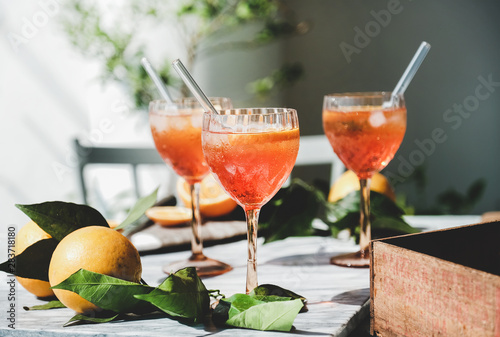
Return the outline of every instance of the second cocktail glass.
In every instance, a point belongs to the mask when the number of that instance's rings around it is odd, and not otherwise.
[[[360,183],[360,252],[338,256],[331,258],[331,264],[353,267],[369,267],[370,263],[368,246],[371,239],[370,210],[370,178],[377,172],[384,168],[391,161],[403,140],[406,128],[406,109],[403,95],[393,95],[389,92],[364,92],[358,93],[332,94],[324,96],[323,113],[322,117],[324,131],[334,151],[347,168],[351,170],[358,176]]]
[[[258,286],[257,277],[256,244],[258,219],[261,207],[265,204],[276,194],[288,177],[292,170],[298,153],[300,136],[299,132],[298,117],[295,110],[283,108],[250,108],[221,110],[219,114],[205,113],[203,121],[202,144],[206,161],[216,179],[231,197],[245,210],[247,222],[248,250],[246,289],[246,294]]]
[[[193,215],[191,225],[192,230],[191,249],[192,253],[189,259],[180,261],[164,266],[163,270],[167,273],[171,273],[188,266],[195,266],[199,276],[214,276],[230,271],[232,267],[222,262],[207,257],[202,253],[203,247],[201,232],[201,218],[199,208],[199,194],[201,181],[210,171],[205,161],[201,146],[201,138],[203,109],[196,99],[189,97],[179,100],[174,105],[162,100],[152,101],[149,106],[149,117],[152,134],[156,148],[164,161],[178,174],[186,180],[190,186],[190,190]],[[211,98],[212,104],[217,108],[227,109],[233,107],[229,98]]]

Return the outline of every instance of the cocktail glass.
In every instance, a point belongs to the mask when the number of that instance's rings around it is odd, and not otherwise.
[[[353,267],[369,267],[369,243],[371,239],[370,210],[370,180],[373,174],[384,168],[391,161],[403,140],[406,128],[406,109],[403,95],[395,95],[391,97],[391,92],[362,92],[356,93],[329,94],[324,97],[322,118],[324,131],[334,151],[347,168],[355,172],[359,179],[360,185],[360,251],[354,253],[331,257],[331,264]]]
[[[226,191],[245,211],[247,223],[248,253],[246,287],[246,294],[258,286],[256,249],[258,217],[262,206],[268,202],[277,192],[289,176],[295,163],[299,147],[299,128],[297,112],[293,109],[281,108],[248,108],[246,109],[236,109],[220,110],[220,114],[205,113],[203,121],[202,144],[206,161],[216,179]]]
[[[192,216],[191,227],[192,231],[191,246],[191,256],[186,260],[174,262],[163,267],[164,272],[168,274],[188,266],[195,266],[199,276],[215,276],[230,271],[232,267],[222,262],[206,257],[203,253],[203,245],[201,233],[201,218],[199,208],[199,200],[200,184],[203,178],[210,172],[203,155],[201,144],[201,137],[203,113],[203,109],[195,98],[189,97],[180,100],[173,104],[160,100],[150,102],[149,109],[149,118],[153,139],[158,152],[167,165],[171,166],[177,174],[184,178],[190,186]],[[231,99],[226,98],[210,98],[214,107],[226,109],[232,107]]]

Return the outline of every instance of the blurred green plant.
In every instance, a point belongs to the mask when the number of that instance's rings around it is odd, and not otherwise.
[[[192,0],[170,1],[151,0],[143,1],[134,0],[124,3],[100,2],[96,0],[79,1],[70,0],[64,4],[61,18],[62,26],[70,41],[84,56],[95,59],[102,64],[103,70],[101,78],[102,82],[117,81],[125,85],[137,108],[145,108],[156,92],[153,84],[139,62],[145,52],[148,32],[161,30],[167,23],[174,27],[184,45],[187,59],[182,61],[191,72],[200,54],[206,55],[236,48],[255,48],[283,38],[306,33],[310,26],[304,22],[296,22],[293,11],[280,0]],[[260,98],[265,98],[298,81],[303,75],[303,68],[300,63],[285,64],[271,74],[249,84],[247,88],[251,93]],[[176,76],[171,76],[170,62],[173,55],[164,55],[162,64],[156,67],[159,74],[166,85],[177,89],[182,96],[188,96],[188,90]],[[227,41],[220,39],[216,42],[204,43],[211,37],[228,34],[243,26],[256,22],[260,27],[249,40]]]
[[[398,205],[406,211],[406,214],[429,215],[443,215],[447,214],[456,215],[463,215],[471,213],[475,205],[479,202],[483,195],[486,188],[486,181],[482,178],[477,179],[469,185],[464,193],[459,192],[454,188],[449,188],[438,194],[434,202],[432,202],[432,206],[428,206],[427,198],[425,192],[428,185],[426,166],[422,165],[415,169],[415,171],[404,183],[414,185],[417,199],[414,206],[407,206],[406,196],[398,194],[397,201]]]

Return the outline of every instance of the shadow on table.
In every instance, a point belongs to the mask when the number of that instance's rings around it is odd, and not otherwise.
[[[342,293],[335,296],[331,299],[332,302],[341,304],[352,305],[359,305],[359,303],[363,303],[369,299],[370,295],[370,288],[361,288],[363,289],[358,289],[345,292]]]
[[[347,252],[338,252],[334,253],[328,252],[318,252],[313,254],[295,255],[282,257],[274,259],[267,261],[263,264],[279,265],[286,266],[302,266],[325,265],[330,265],[330,258],[334,256],[349,253]]]

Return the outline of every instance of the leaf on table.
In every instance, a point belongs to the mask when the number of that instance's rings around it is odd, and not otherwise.
[[[16,207],[29,217],[42,229],[58,241],[62,240],[66,235],[77,229],[88,226],[100,226],[109,227],[105,218],[95,209],[89,206],[59,201],[53,201],[37,204],[26,205],[16,204]]]
[[[266,243],[283,239],[290,236],[308,236],[313,235],[315,231],[312,226],[312,222],[317,215],[321,203],[322,195],[318,190],[299,179],[294,179],[289,187],[284,188],[270,201],[269,206],[264,206],[270,214],[269,220],[266,219],[259,225],[264,229],[263,234]]]
[[[144,312],[150,305],[140,299],[135,295],[147,294],[155,288],[141,284],[123,280],[113,277],[89,271],[84,269],[80,269],[65,280],[52,288],[55,289],[63,289],[75,292],[85,299],[94,304],[102,309],[120,313],[131,312]]]
[[[89,316],[82,314],[78,314],[74,316],[67,322],[62,326],[64,327],[68,327],[66,326],[74,325],[80,323],[104,323],[109,322],[115,319],[119,316],[119,314],[112,312],[102,312],[95,316]]]
[[[45,281],[48,281],[48,270],[53,251],[54,251],[58,243],[58,241],[52,238],[40,240],[28,247],[20,254],[11,259],[0,264],[0,270],[17,276]]]
[[[255,298],[266,302],[287,300],[292,299],[299,299],[303,302],[304,306],[301,312],[307,311],[306,303],[307,305],[307,299],[303,296],[284,288],[271,284],[264,284],[260,285],[252,290],[249,295],[253,296]]]
[[[147,209],[151,207],[156,203],[157,197],[157,193],[159,188],[157,188],[149,195],[139,199],[132,208],[129,213],[125,219],[120,225],[115,228],[116,230],[121,229],[126,229],[135,222],[143,216]]]
[[[290,331],[297,315],[303,306],[303,302],[299,299],[284,301],[279,301],[265,302],[255,298],[250,295],[242,294],[236,294],[227,299],[221,300],[221,302],[227,302],[231,303],[231,307],[228,313],[228,318],[225,323],[230,326],[253,329],[263,330]]]
[[[67,307],[58,300],[53,300],[41,305],[37,305],[29,307],[27,306],[23,306],[23,309],[27,311],[34,310],[46,310],[60,308],[65,308]]]
[[[148,294],[140,295],[136,295],[136,298],[149,302],[158,308],[171,316],[190,319],[197,323],[202,321],[204,317],[209,311],[210,299],[208,291],[202,281],[198,276],[194,267],[187,267],[169,275],[160,285]]]
[[[231,303],[223,300],[224,299],[220,299],[217,304],[212,313],[212,321],[216,326],[220,327],[224,327],[227,320],[228,320],[229,316],[229,311],[231,308]]]
[[[290,331],[294,320],[298,313],[304,308],[307,301],[304,297],[291,291],[272,284],[265,284],[255,288],[250,294],[236,294],[226,299],[221,299],[212,314],[212,319],[215,325],[220,326],[228,325],[238,327],[262,330],[267,330]]]

